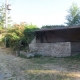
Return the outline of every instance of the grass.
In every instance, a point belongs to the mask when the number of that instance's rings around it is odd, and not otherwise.
[[[25,76],[26,80],[76,80],[80,78],[80,57],[78,54],[77,56],[73,56],[64,58],[60,58],[46,57],[33,58],[29,59],[24,59],[29,62],[25,63],[26,66],[23,70],[22,68],[24,75],[25,73]]]
[[[20,57],[23,58],[27,58],[24,54],[20,54]]]
[[[26,75],[27,73],[26,77],[27,79],[29,75],[29,79],[32,80],[75,80],[77,79],[75,78],[80,78],[80,77],[76,76],[78,75],[75,75],[75,73],[71,73],[63,72],[65,73],[61,72],[60,72],[56,70],[30,70],[25,73]]]
[[[26,58],[24,59],[25,56],[23,55],[20,56],[23,58],[16,57],[16,60],[14,56],[12,59],[11,59],[7,61],[6,60],[8,67],[8,69],[12,71],[12,77],[16,78],[16,80],[18,80],[18,78],[20,78],[19,80],[21,79],[22,80],[79,80],[80,78],[80,55],[72,56],[63,58],[49,57],[45,57],[37,56],[33,58],[29,59]],[[8,53],[6,56],[9,55]]]
[[[80,60],[80,54],[78,55],[77,55],[66,57],[66,59],[71,60]]]
[[[16,73],[14,73],[13,72],[12,77],[15,77],[16,75]]]

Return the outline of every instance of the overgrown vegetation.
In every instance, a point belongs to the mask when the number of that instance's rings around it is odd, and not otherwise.
[[[42,28],[52,28],[63,27],[67,27],[64,25],[46,25],[41,27]]]
[[[33,39],[35,35],[34,31],[38,29],[40,29],[35,25],[29,24],[31,25],[25,25],[25,28],[23,33],[26,39],[28,44],[31,43],[31,42]]]
[[[29,24],[27,24],[23,22],[19,24],[14,24],[11,28],[7,28],[7,30],[3,29],[1,32],[1,33],[4,37],[3,36],[2,43],[3,41],[4,43],[6,38],[6,43],[8,43],[5,45],[14,49],[25,49],[23,48],[28,47],[29,43],[30,44],[34,37],[34,32],[36,29],[40,29],[35,25]]]
[[[67,23],[66,21],[67,26],[71,26],[80,25],[80,8],[76,5],[78,4],[74,3],[72,5],[68,10],[68,15],[66,17]]]
[[[0,30],[5,27],[4,23],[5,25],[5,16],[6,18],[5,12],[5,8],[4,4],[1,4],[0,7]],[[12,22],[11,17],[11,16],[6,17],[8,18],[8,27],[12,26],[11,25],[10,23]]]
[[[0,28],[3,27],[4,27],[5,17],[5,9],[3,3],[0,7]]]

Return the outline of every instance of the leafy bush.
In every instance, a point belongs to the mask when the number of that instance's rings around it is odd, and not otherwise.
[[[63,27],[67,27],[64,25],[46,25],[41,27],[42,28],[54,28]]]
[[[28,46],[31,41],[33,40],[34,36],[34,32],[37,28],[38,30],[37,26],[30,24],[30,25],[23,23],[19,23],[21,24],[14,24],[13,27],[7,29],[7,33],[6,31],[5,34],[3,35],[5,35],[3,39],[4,43],[5,41],[4,42],[5,38],[6,38],[8,45],[14,49],[24,49],[26,47],[30,47]]]
[[[25,28],[24,32],[23,32],[28,44],[32,43],[31,42],[34,38],[35,34],[35,30],[36,30],[40,29],[35,25],[29,24],[31,25],[25,25]]]
[[[23,28],[25,27],[20,25],[22,24],[17,25],[19,24],[14,24],[12,28],[8,28],[6,33],[5,36],[5,37],[10,40],[7,41],[10,41],[6,43],[9,43],[10,47],[15,48],[13,49],[17,49],[19,42],[22,37],[24,37],[24,36],[23,32],[25,28]]]

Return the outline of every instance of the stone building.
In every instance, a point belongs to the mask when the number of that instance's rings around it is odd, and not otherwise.
[[[36,51],[36,54],[40,54],[44,56],[49,56],[62,57],[69,56],[73,55],[80,54],[80,26],[74,26],[76,27],[72,26],[74,27],[64,27],[52,28],[44,29],[46,28],[35,31],[35,38],[29,46],[30,48],[30,50],[35,51]]]

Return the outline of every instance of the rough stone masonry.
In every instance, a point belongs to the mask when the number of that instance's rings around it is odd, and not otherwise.
[[[58,57],[64,57],[72,55],[71,54],[71,43],[69,42],[62,42],[48,43],[36,43],[36,42],[35,38],[29,46],[31,52],[32,51],[37,53],[35,54],[39,54],[43,56],[47,56]]]

